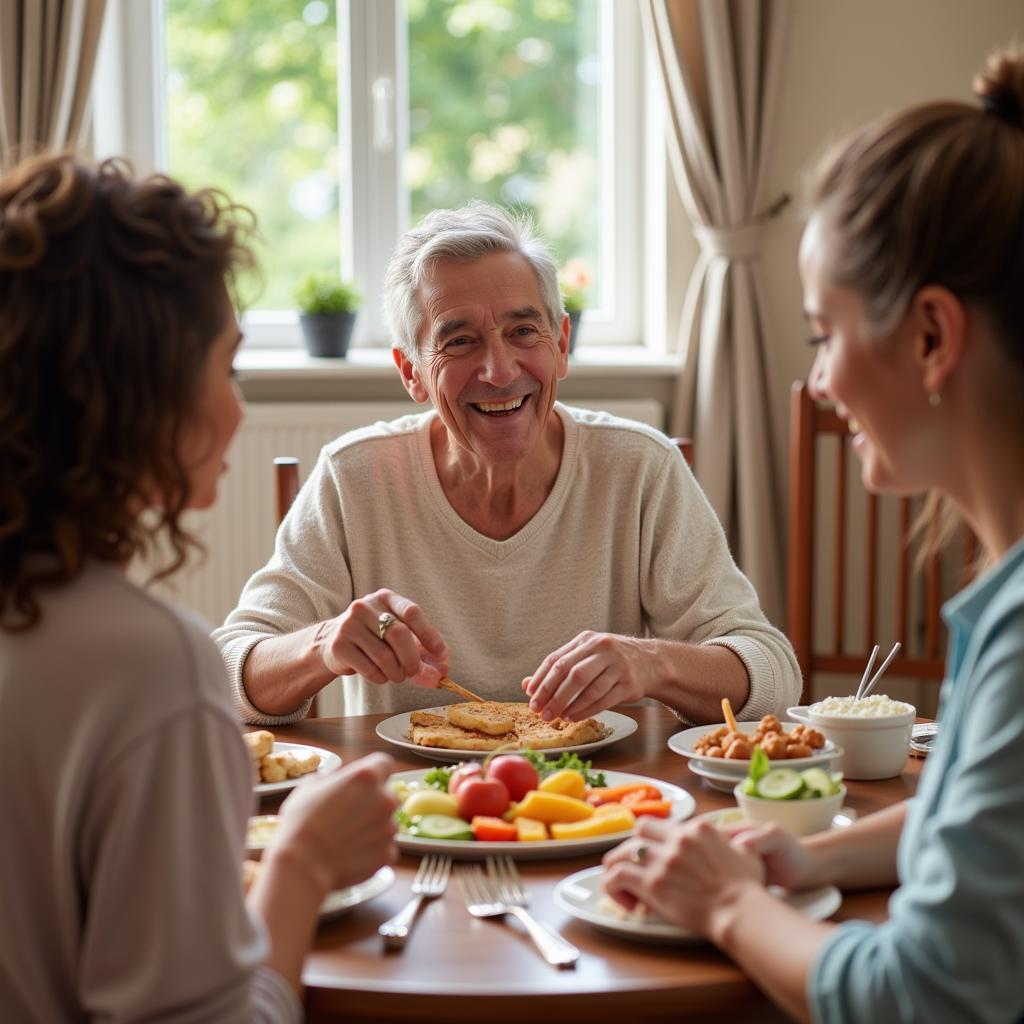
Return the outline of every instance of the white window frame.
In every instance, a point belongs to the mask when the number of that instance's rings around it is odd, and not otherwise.
[[[346,54],[339,67],[339,142],[353,159],[344,167],[340,201],[342,232],[340,240],[342,274],[356,278],[367,299],[357,323],[354,347],[389,347],[380,301],[384,268],[396,240],[409,224],[408,196],[400,187],[399,174],[409,129],[403,0],[337,0],[339,54]],[[643,49],[637,4],[601,0],[602,70],[607,82],[601,93],[601,272],[606,285],[605,308],[586,311],[583,345],[640,346],[646,327],[642,313],[651,294],[645,286],[643,228],[651,223],[644,204],[645,166],[651,155],[645,141]],[[109,0],[94,89],[94,148],[98,155],[126,155],[141,174],[167,168],[164,102],[163,0]],[[288,349],[302,344],[295,312],[253,312],[246,316],[247,345]]]

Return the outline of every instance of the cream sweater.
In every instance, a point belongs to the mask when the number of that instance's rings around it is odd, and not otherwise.
[[[265,716],[246,699],[241,670],[249,651],[265,637],[288,633],[342,613],[352,600],[385,586],[418,603],[449,644],[451,677],[487,698],[521,700],[520,680],[534,672],[546,655],[584,630],[727,645],[743,660],[750,678],[750,696],[741,713],[746,720],[781,711],[800,698],[800,675],[790,643],[764,618],[752,587],[733,562],[718,519],[673,444],[662,433],[627,420],[555,404],[565,428],[562,463],[550,495],[531,521],[509,540],[495,540],[479,534],[456,514],[443,493],[432,458],[429,431],[433,411],[349,432],[326,447],[278,533],[274,555],[246,584],[237,607],[214,635],[227,664],[236,706],[245,721],[256,724],[289,723],[305,714],[305,706],[284,717]],[[354,675],[343,680],[345,713],[395,712],[447,703],[448,693],[406,684],[374,684]]]

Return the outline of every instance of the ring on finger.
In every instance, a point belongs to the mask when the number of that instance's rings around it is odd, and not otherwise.
[[[384,612],[379,615],[377,633],[379,639],[383,641],[388,630],[398,621],[395,616],[388,612]]]
[[[634,847],[630,854],[630,860],[634,863],[641,865],[645,864],[647,860],[649,851],[647,845],[641,843]]]

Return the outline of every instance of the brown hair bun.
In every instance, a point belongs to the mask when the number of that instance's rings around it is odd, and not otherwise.
[[[996,53],[989,57],[986,71],[976,75],[973,84],[974,91],[985,111],[1017,127],[1024,129],[1024,50],[1016,48]]]

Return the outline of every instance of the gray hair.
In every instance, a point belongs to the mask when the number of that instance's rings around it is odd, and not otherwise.
[[[412,360],[418,355],[417,341],[424,317],[416,294],[429,270],[442,260],[469,261],[497,252],[518,252],[529,264],[535,273],[546,313],[555,332],[560,329],[564,312],[557,276],[558,266],[547,244],[536,232],[532,219],[526,213],[513,213],[483,201],[474,200],[458,210],[436,209],[401,237],[387,267],[384,283],[384,313],[395,343]]]

